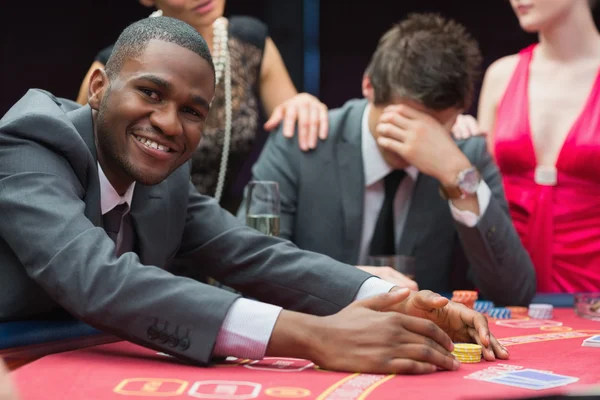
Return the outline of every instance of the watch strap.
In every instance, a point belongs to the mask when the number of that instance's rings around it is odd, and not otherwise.
[[[464,198],[464,194],[460,189],[458,186],[453,186],[447,187],[440,185],[439,186],[439,191],[440,195],[444,200],[448,200],[459,199]]]

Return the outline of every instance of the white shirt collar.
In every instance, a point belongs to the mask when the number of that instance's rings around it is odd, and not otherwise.
[[[369,128],[369,113],[372,105],[368,104],[364,111],[362,119],[361,136],[361,144],[365,182],[365,188],[379,181],[389,174],[392,170],[390,166],[385,161]],[[405,170],[408,176],[414,181],[416,181],[419,172],[417,168],[413,166],[408,166]]]
[[[126,203],[129,209],[131,205],[135,183],[134,181],[129,187],[123,196],[120,196],[116,191],[105,175],[99,163],[98,164],[98,172],[100,184],[101,211],[103,215],[110,211],[118,205]]]

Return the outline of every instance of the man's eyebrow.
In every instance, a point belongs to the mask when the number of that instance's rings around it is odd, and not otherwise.
[[[191,99],[192,99],[192,102],[201,107],[207,110],[207,111],[210,110],[210,102],[205,99],[202,97],[197,95],[193,95]]]
[[[146,80],[151,82],[167,91],[171,91],[173,88],[173,84],[164,79],[152,74],[146,74],[138,77],[137,79],[142,80]],[[210,102],[201,96],[196,95],[192,95],[191,100],[193,103],[207,110],[210,110]]]
[[[155,75],[147,74],[138,77],[138,79],[142,80],[146,80],[151,82],[167,90],[171,90],[173,86],[170,82]]]

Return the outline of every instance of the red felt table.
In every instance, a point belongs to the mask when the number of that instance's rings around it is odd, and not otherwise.
[[[340,373],[321,370],[308,361],[278,358],[268,358],[261,361],[237,360],[210,368],[202,368],[183,364],[172,358],[127,342],[119,342],[46,356],[12,372],[23,399],[114,399],[133,398],[138,399],[164,397],[179,399],[268,399],[287,398],[322,399],[429,399],[433,398],[456,399],[509,398],[561,392],[577,386],[600,383],[600,348],[581,347],[581,343],[587,337],[600,333],[600,323],[576,317],[571,309],[555,309],[554,320],[544,321],[525,318],[500,321],[490,320],[492,331],[510,351],[512,357],[507,361],[483,362],[476,364],[463,364],[457,372],[441,371],[427,376],[402,376]],[[517,368],[531,368],[577,377],[579,381],[567,387],[538,391],[486,382],[476,379],[496,371]]]

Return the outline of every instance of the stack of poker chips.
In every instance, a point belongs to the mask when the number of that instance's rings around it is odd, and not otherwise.
[[[491,309],[495,307],[494,303],[490,301],[475,301],[474,306],[474,310],[480,313],[484,314],[488,312]]]
[[[528,314],[528,308],[526,307],[512,306],[508,306],[510,307],[505,307],[510,310],[513,316],[527,316]]]
[[[529,317],[536,319],[551,319],[553,316],[553,306],[549,304],[530,304],[528,312]]]
[[[452,353],[460,363],[480,363],[482,356],[482,346],[476,344],[464,343],[454,343],[454,349]]]
[[[488,311],[488,315],[493,318],[500,319],[508,319],[512,318],[512,313],[510,312],[512,311],[507,308],[501,307],[496,307],[498,308],[493,308]]]
[[[453,296],[451,299],[451,301],[464,304],[467,307],[473,309],[476,301],[478,297],[478,293],[476,291],[458,290],[453,292]]]

